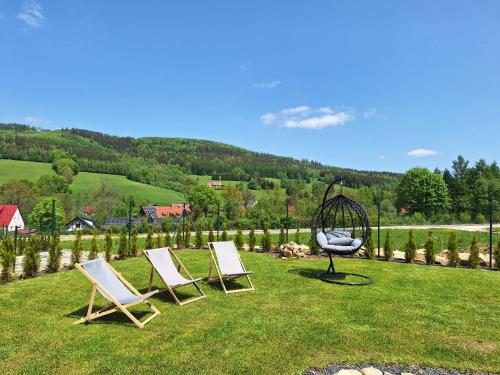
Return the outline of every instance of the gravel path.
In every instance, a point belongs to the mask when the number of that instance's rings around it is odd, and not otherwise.
[[[341,375],[390,375],[388,374],[397,375],[401,374],[430,375],[495,375],[492,373],[486,373],[482,372],[478,373],[469,372],[465,372],[435,368],[420,367],[415,365],[406,366],[371,364],[367,364],[363,365],[329,365],[322,369],[311,369],[305,372],[304,375],[332,375],[336,374]]]

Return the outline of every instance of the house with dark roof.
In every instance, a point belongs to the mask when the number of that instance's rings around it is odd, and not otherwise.
[[[19,229],[24,229],[24,221],[17,205],[0,205],[0,227],[5,228],[8,232],[15,231],[16,227]]]
[[[72,232],[85,229],[97,229],[98,227],[97,223],[92,219],[85,217],[81,216],[77,216],[72,220],[65,225],[65,230],[68,232]]]
[[[102,227],[105,229],[110,228],[108,227],[119,228],[128,226],[129,221],[129,217],[120,217],[116,218],[109,218],[107,219]],[[132,225],[136,227],[140,227],[142,224],[143,218],[139,217],[140,218],[132,218],[131,221]]]
[[[224,188],[224,186],[222,182],[217,180],[211,180],[213,181],[209,181],[207,184],[208,187],[212,187],[216,189],[216,190],[220,190]]]
[[[159,224],[163,218],[168,217],[175,218],[182,217],[184,207],[188,216],[191,212],[190,205],[186,204],[173,204],[168,206],[159,206],[153,205],[149,206],[145,206],[141,208],[140,213],[142,216],[146,217],[147,221],[152,224]]]

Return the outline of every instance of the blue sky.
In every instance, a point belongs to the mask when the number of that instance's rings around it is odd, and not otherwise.
[[[500,1],[214,1],[30,1],[0,0],[0,121],[25,123],[46,128],[79,127],[118,135],[184,137],[216,140],[260,151],[319,161],[331,165],[361,169],[403,171],[415,165],[445,168],[460,153],[472,162],[485,157],[489,162],[500,159]]]

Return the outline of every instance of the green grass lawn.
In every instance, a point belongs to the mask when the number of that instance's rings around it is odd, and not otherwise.
[[[185,198],[183,194],[173,190],[161,188],[129,180],[124,176],[116,175],[81,172],[73,178],[74,180],[70,187],[73,192],[78,194],[87,194],[97,187],[102,179],[106,179],[120,194],[126,197],[133,195],[137,202],[147,202],[156,204],[165,205],[184,202]],[[0,185],[12,179],[26,179],[35,182],[43,175],[54,173],[49,163],[41,163],[1,159],[0,162]]]
[[[315,279],[314,275],[328,266],[326,259],[284,261],[256,253],[242,253],[247,269],[254,271],[252,278],[257,291],[225,296],[219,288],[202,283],[207,299],[182,307],[176,306],[167,294],[153,297],[152,301],[163,313],[140,331],[119,312],[85,325],[75,326],[71,323],[84,313],[91,289],[86,279],[77,271],[69,271],[0,286],[0,373],[66,374],[107,373],[223,374],[299,374],[311,366],[323,366],[329,363],[354,363],[367,362],[411,364],[475,371],[499,372],[500,368],[500,272],[423,266],[351,259],[337,259],[338,269],[365,274],[374,279],[374,284],[367,287],[349,287],[326,284]],[[149,268],[143,257],[112,263],[137,289],[144,290],[147,286]],[[207,251],[194,250],[177,252],[196,278],[206,276],[209,256]],[[147,310],[140,306],[135,310],[140,316]],[[101,306],[105,303],[100,297],[97,304]]]

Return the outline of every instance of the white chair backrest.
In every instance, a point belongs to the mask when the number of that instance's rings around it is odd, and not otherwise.
[[[233,241],[223,241],[219,242],[213,242],[212,245],[217,257],[219,267],[222,274],[225,275],[240,274],[245,272],[245,271],[241,263],[240,258],[235,245]]]
[[[161,278],[170,286],[185,284],[188,280],[181,275],[177,269],[168,248],[160,248],[156,249],[145,250],[148,257],[154,267],[157,271]]]
[[[132,293],[112,271],[105,260],[98,258],[86,262],[82,264],[82,268],[97,282],[110,293],[112,297],[122,303],[127,303],[122,301],[128,301],[137,297]],[[111,299],[98,288],[99,292],[107,299],[111,301]]]

